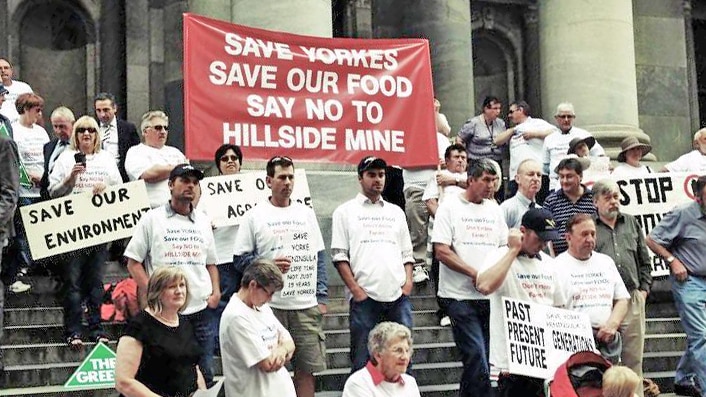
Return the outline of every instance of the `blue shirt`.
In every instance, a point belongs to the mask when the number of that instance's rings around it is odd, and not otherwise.
[[[684,264],[690,274],[706,277],[706,218],[698,203],[693,202],[678,206],[664,216],[661,221],[650,233],[650,238],[657,243],[670,251],[674,257]]]
[[[516,195],[505,201],[500,205],[503,211],[505,220],[508,228],[519,228],[521,225],[522,218],[529,209],[532,203],[534,203],[533,208],[542,208],[540,205],[526,197],[518,191]]]
[[[552,240],[552,243],[555,255],[562,253],[568,249],[568,245],[564,236],[566,232],[566,224],[569,218],[578,213],[585,213],[591,215],[596,215],[596,209],[593,203],[593,195],[592,191],[582,185],[584,190],[583,195],[574,203],[564,194],[563,189],[559,189],[551,193],[546,199],[543,204],[544,208],[551,212],[558,227],[560,238],[556,240]]]

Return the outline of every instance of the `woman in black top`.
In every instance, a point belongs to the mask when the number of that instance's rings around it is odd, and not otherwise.
[[[129,322],[124,335],[120,338],[117,350],[116,381],[116,388],[124,397],[143,396],[187,397],[197,389],[206,389],[205,383],[197,365],[201,350],[194,337],[194,331],[190,323],[178,313],[186,306],[189,292],[185,274],[177,267],[160,267],[152,274],[148,283],[147,300],[147,308],[136,316]]]

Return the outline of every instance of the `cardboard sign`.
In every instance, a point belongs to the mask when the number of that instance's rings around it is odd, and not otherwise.
[[[71,389],[81,388],[82,389],[103,389],[115,387],[115,376],[116,354],[111,349],[101,342],[99,342],[74,372],[64,385],[64,388]]]
[[[553,307],[530,302],[526,302],[503,297],[503,321],[510,373],[545,379],[550,379],[554,374],[557,368],[573,353],[586,350],[595,351],[595,343],[589,318],[587,314]]]
[[[184,17],[184,70],[185,152],[189,159],[211,160],[214,149],[224,143],[238,144],[249,159],[266,160],[278,152],[299,160],[317,162],[357,164],[364,155],[373,154],[403,167],[436,166],[438,159],[429,45],[427,39],[376,39],[372,40],[311,37],[246,27],[187,13]]]
[[[108,187],[102,194],[94,195],[89,192],[71,195],[19,208],[22,218],[32,256],[35,260],[132,236],[134,228],[144,213],[150,209],[149,201],[143,180],[133,182]]]
[[[250,173],[243,173],[234,175],[210,177],[201,180],[202,196],[198,206],[210,216],[213,226],[218,227],[232,225],[239,225],[246,212],[258,203],[267,199],[272,194],[266,183],[266,171]],[[305,169],[296,169],[294,188],[291,199],[312,207],[311,197]]]
[[[651,173],[644,176],[625,179],[615,179],[620,189],[621,196],[620,203],[620,212],[635,216],[640,224],[645,235],[648,235],[661,220],[664,214],[672,210],[675,206],[694,201],[694,197],[691,188],[691,181],[695,179],[700,175],[689,173]],[[652,260],[652,277],[669,275],[669,266],[659,257],[650,250],[647,250]],[[584,182],[587,186],[592,187],[596,179]]]

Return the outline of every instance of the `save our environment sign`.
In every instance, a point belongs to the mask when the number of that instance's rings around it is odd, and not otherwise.
[[[92,389],[111,388],[115,387],[115,376],[116,354],[111,349],[101,342],[99,342],[74,372],[64,385],[64,388],[73,389],[79,388],[84,389]]]

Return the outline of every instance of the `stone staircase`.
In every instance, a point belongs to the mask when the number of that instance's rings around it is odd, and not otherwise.
[[[56,286],[46,277],[35,277],[32,292],[18,295],[7,294],[5,312],[5,337],[1,347],[5,358],[4,389],[0,391],[0,396],[116,396],[115,390],[79,391],[66,391],[61,387],[94,346],[89,343],[83,351],[75,351],[67,347],[63,340],[62,309],[55,292]],[[424,397],[457,395],[461,366],[450,328],[439,327],[435,316],[436,304],[430,284],[416,286],[412,298],[414,310],[414,373]],[[649,303],[648,310],[645,368],[646,376],[656,381],[664,392],[671,391],[674,369],[686,345],[686,340],[671,302]],[[349,372],[349,341],[347,304],[344,300],[342,286],[330,286],[331,298],[328,314],[324,317],[324,327],[327,341],[329,369],[317,377],[317,396],[339,396]],[[125,324],[113,323],[105,325],[111,339],[110,345],[113,350]],[[125,276],[125,271],[115,263],[107,263],[106,282]],[[217,358],[216,373],[221,375],[220,362]]]

